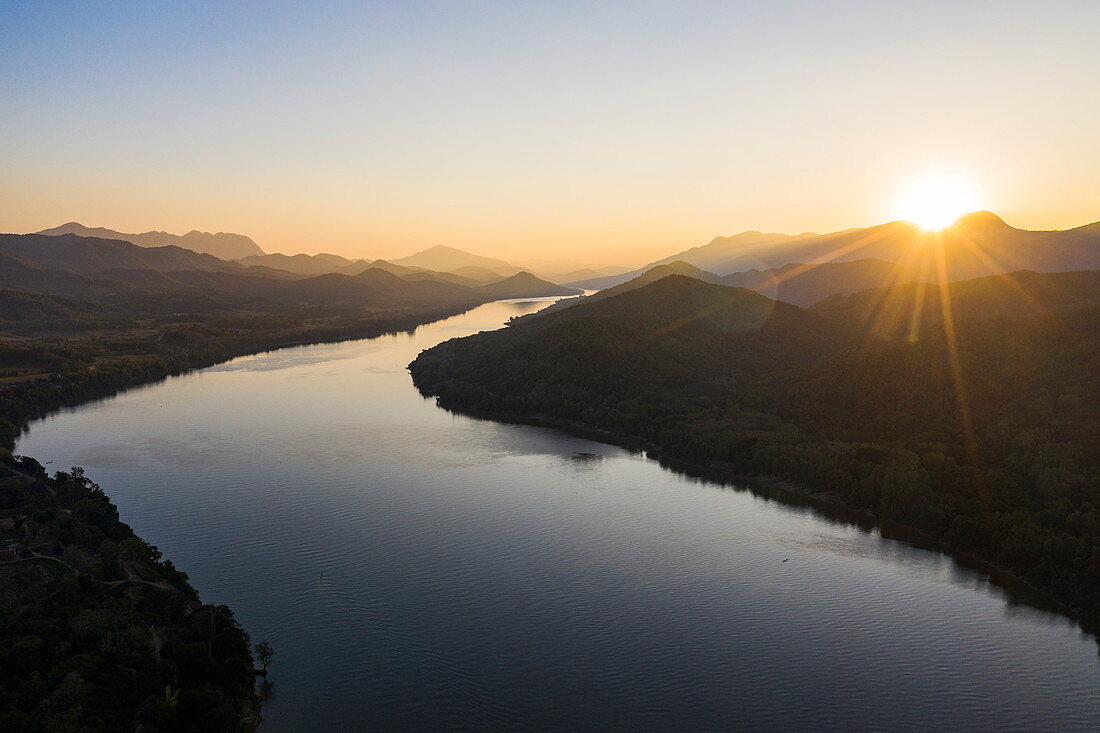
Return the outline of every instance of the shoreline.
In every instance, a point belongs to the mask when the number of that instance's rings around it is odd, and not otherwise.
[[[51,379],[70,376],[80,376],[86,380],[70,394],[55,394],[46,407],[12,415],[2,415],[18,430],[11,438],[0,437],[0,449],[12,454],[18,442],[33,422],[52,416],[65,408],[74,408],[111,398],[126,391],[229,362],[234,359],[266,353],[282,349],[378,338],[382,336],[413,331],[421,326],[463,314],[480,305],[427,312],[421,315],[388,318],[372,322],[294,334],[281,333],[266,337],[247,338],[203,358],[170,364],[158,371],[134,373],[117,380],[99,379],[99,373],[84,371],[77,372],[69,371],[55,372],[50,377],[3,384],[0,390],[0,406],[6,396],[19,396],[20,390],[26,390],[43,381],[52,383]]]
[[[55,378],[78,375],[86,379],[72,393],[51,395],[54,399],[45,405],[38,404],[21,414],[2,416],[17,428],[14,434],[0,439],[0,452],[6,461],[14,458],[17,444],[35,422],[58,414],[62,411],[109,399],[133,389],[155,384],[174,377],[205,369],[237,359],[284,349],[378,338],[412,331],[424,325],[463,314],[479,306],[457,308],[330,329],[320,329],[316,332],[291,334],[282,333],[266,338],[260,337],[229,345],[206,358],[175,363],[161,370],[134,371],[121,377],[97,380],[98,374],[83,372],[58,372],[44,379],[52,385]],[[242,703],[241,724],[248,730],[256,730],[262,722],[263,698],[253,685],[250,697]],[[18,393],[20,389],[31,389],[43,381],[43,377],[13,384],[0,395],[7,396]],[[187,587],[200,599],[199,591],[188,583]],[[145,543],[147,539],[133,534],[138,539]]]
[[[738,473],[732,464],[718,461],[694,462],[663,453],[661,447],[637,437],[574,421],[537,414],[525,416],[460,410],[445,406],[436,395],[428,394],[442,410],[479,420],[555,429],[570,435],[620,447],[638,453],[675,472],[725,485],[733,484],[791,505],[810,507],[828,519],[879,531],[883,538],[904,542],[921,549],[942,554],[961,566],[984,574],[1005,596],[1005,602],[1021,601],[1036,609],[1059,614],[1071,620],[1100,646],[1100,629],[1093,627],[1084,612],[1060,601],[1047,591],[999,565],[935,539],[917,528],[900,522],[879,519],[871,512],[858,510],[846,504],[836,494],[810,491],[796,482],[777,476]]]

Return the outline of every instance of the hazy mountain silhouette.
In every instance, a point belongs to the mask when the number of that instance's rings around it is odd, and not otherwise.
[[[764,233],[753,230],[726,237],[716,237],[708,244],[693,248],[652,263],[654,265],[670,263],[676,261],[688,262],[704,270],[715,272],[721,271],[731,252],[748,252],[765,248],[771,244],[788,238],[788,235],[773,233]]]
[[[1031,231],[1013,228],[991,212],[979,211],[961,217],[954,225],[939,232],[927,232],[907,221],[896,221],[872,227],[851,229],[833,233],[790,236],[749,232],[731,237],[717,238],[707,245],[690,249],[622,275],[566,284],[588,289],[609,287],[629,280],[656,265],[673,260],[682,260],[720,275],[756,269],[772,269],[791,263],[824,263],[873,258],[921,269],[927,264],[934,265],[936,247],[942,247],[948,280],[959,280],[1024,269],[1046,272],[1095,269],[1100,268],[1100,223],[1059,231]]]
[[[405,279],[412,281],[435,281],[471,287],[481,284],[481,281],[448,272],[439,272],[422,268],[397,265],[392,262],[379,259],[365,264],[365,268],[378,269],[386,271]]]
[[[0,252],[0,288],[31,291],[55,295],[86,297],[105,297],[117,292],[119,288],[118,284],[107,280],[86,277],[69,272],[45,268],[33,262],[11,254]]]
[[[474,287],[474,291],[480,293],[490,300],[496,300],[527,297],[544,297],[577,295],[583,292],[577,289],[561,286],[541,279],[525,271],[496,282]]]
[[[352,264],[367,268],[353,274],[335,273],[307,276],[261,266],[248,266],[173,246],[148,248],[123,241],[65,235],[0,235],[0,287],[52,296],[79,297],[110,305],[143,303],[150,307],[173,311],[255,308],[262,311],[271,306],[345,305],[470,307],[494,299],[572,294],[576,291],[549,283],[524,272],[487,286],[469,287],[467,279],[447,273],[433,273],[377,260],[378,268],[364,262]],[[22,299],[18,301],[44,307],[42,299]]]
[[[176,235],[161,231],[153,231],[137,234],[124,233],[101,227],[88,227],[76,222],[69,222],[55,228],[42,230],[38,234],[53,236],[69,234],[85,237],[93,237],[126,241],[144,247],[177,246],[197,252],[210,254],[226,260],[231,260],[254,255],[264,255],[263,251],[251,238],[239,234],[219,232],[212,233],[193,230],[184,235]]]
[[[411,282],[385,270],[370,268],[354,276],[337,273],[332,273],[290,282],[281,287],[277,297],[290,300],[297,299],[316,302],[337,303],[351,302],[382,305],[389,304],[473,304],[484,302],[485,298],[465,287],[442,282]]]
[[[239,263],[222,260],[212,255],[198,252],[177,246],[143,247],[126,241],[78,236],[70,234],[56,235],[26,234],[0,234],[0,251],[16,256],[42,267],[76,273],[91,274],[112,269],[145,269],[161,271],[186,270],[245,273],[249,269]]]
[[[950,301],[952,318],[956,320],[994,319],[1019,321],[1052,318],[1052,314],[1100,306],[1100,270],[1041,273],[1022,271],[950,283],[944,286],[934,283],[912,283],[866,290],[848,295],[834,295],[817,303],[810,310],[833,320],[864,324],[865,329],[880,337],[889,338],[908,337],[914,327],[927,331],[942,332],[944,300]]]
[[[676,261],[665,264],[657,265],[629,281],[580,298],[570,298],[562,300],[542,310],[513,319],[513,324],[527,320],[546,316],[561,310],[583,304],[593,303],[617,295],[640,288],[670,275],[680,275],[715,284],[722,284],[722,278],[714,274],[703,270],[683,261]]]
[[[584,303],[594,302],[640,288],[670,275],[676,274],[719,285],[748,288],[774,299],[806,307],[834,294],[846,294],[886,285],[929,279],[929,274],[882,260],[867,259],[818,265],[789,264],[780,268],[742,272],[721,277],[683,261],[675,261],[654,266],[628,282],[606,288],[586,297],[564,300],[541,311],[518,318],[516,322],[541,317],[557,311]]]
[[[400,276],[409,281],[431,281],[444,282],[471,287],[475,287],[483,284],[481,281],[453,273],[443,272],[439,272],[428,270],[416,270]]]
[[[748,288],[783,301],[806,307],[834,294],[849,294],[877,287],[932,279],[935,275],[930,271],[921,271],[893,262],[878,259],[868,258],[846,262],[833,262],[815,265],[811,264],[791,263],[778,268],[733,273],[718,279],[719,284]]]
[[[632,271],[634,268],[619,266],[595,266],[565,270],[542,269],[527,267],[526,270],[545,280],[557,283],[566,283],[617,275]]]
[[[450,272],[477,277],[476,272],[486,271],[503,277],[510,276],[522,271],[522,269],[505,261],[473,254],[449,246],[437,245],[409,256],[392,260],[393,264],[442,272]],[[475,273],[465,272],[465,268],[476,268]]]
[[[459,272],[444,271],[417,265],[399,264],[395,261],[358,259],[353,260],[331,254],[305,255],[288,255],[276,253],[265,255],[250,256],[237,260],[243,264],[253,266],[265,266],[306,276],[313,276],[325,274],[337,274],[356,275],[370,268],[384,270],[399,276],[421,281],[432,280],[467,286],[475,286],[501,280],[510,275],[515,268],[511,266],[490,268],[476,265],[467,265],[456,268]],[[423,258],[419,261],[438,261],[445,264],[450,261],[467,261],[466,253],[461,253],[462,258],[445,253],[446,257]],[[502,262],[472,255],[468,256],[480,261]]]
[[[300,254],[294,255],[287,255],[279,253],[273,253],[236,258],[238,262],[247,266],[263,266],[303,275],[316,275],[340,272],[347,274],[357,274],[370,265],[369,260],[353,260],[332,254],[322,253],[315,255]]]
[[[495,285],[468,287],[473,281],[448,273],[435,273],[376,260],[377,268],[362,260],[346,267],[356,274],[335,273],[307,276],[263,266],[248,266],[174,246],[145,248],[125,241],[66,235],[8,235],[0,235],[0,286],[56,296],[77,296],[114,304],[142,302],[165,309],[188,310],[195,308],[246,308],[254,306],[262,310],[263,304],[296,305],[395,305],[463,307],[503,298],[574,294],[574,290],[548,283],[526,273],[501,279]],[[324,254],[308,261],[341,265],[341,258]],[[265,257],[248,261],[281,262],[281,258],[269,259]]]

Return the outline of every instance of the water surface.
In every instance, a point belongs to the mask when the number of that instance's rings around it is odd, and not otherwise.
[[[733,728],[1092,729],[1100,722],[1100,678],[1096,644],[1065,617],[1012,602],[984,576],[945,557],[733,487],[687,477],[624,450],[540,428],[475,420],[443,411],[415,392],[405,367],[419,351],[441,341],[500,326],[504,319],[545,306],[545,302],[497,302],[400,336],[288,349],[238,359],[34,422],[17,451],[52,463],[51,469],[82,464],[118,505],[123,519],[188,573],[206,602],[230,604],[254,641],[267,640],[276,648],[272,696],[265,704],[263,731],[453,728],[507,730],[562,728],[596,730]]]

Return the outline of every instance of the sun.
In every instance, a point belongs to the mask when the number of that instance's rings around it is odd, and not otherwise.
[[[915,181],[902,191],[896,202],[896,215],[908,220],[924,229],[934,231],[940,230],[953,224],[961,215],[982,208],[981,197],[976,187],[964,177],[940,174],[926,176]]]

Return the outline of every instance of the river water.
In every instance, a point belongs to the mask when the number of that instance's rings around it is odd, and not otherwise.
[[[688,477],[626,450],[536,427],[509,425],[452,415],[419,395],[404,368],[419,351],[447,339],[498,327],[508,318],[546,306],[545,301],[496,302],[404,335],[287,349],[246,357],[66,411],[33,424],[16,449],[60,469],[81,464],[120,507],[121,517],[189,574],[206,602],[230,604],[254,641],[268,640],[276,651],[262,731],[440,728],[490,730],[567,729],[1090,729],[1100,725],[1100,666],[1095,642],[1064,617],[1012,600],[986,577],[943,556],[731,486]]]

